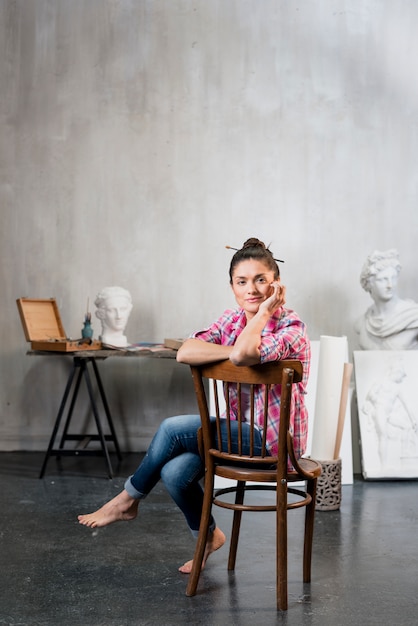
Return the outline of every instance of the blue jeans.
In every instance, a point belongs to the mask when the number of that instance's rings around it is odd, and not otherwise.
[[[192,533],[196,538],[199,529],[203,500],[203,490],[199,481],[204,477],[204,464],[199,454],[197,438],[197,432],[201,424],[199,415],[182,415],[165,419],[161,424],[153,439],[143,460],[133,475],[128,478],[124,487],[131,497],[142,499],[146,497],[161,478],[170,495],[183,513]],[[243,453],[248,442],[249,425],[244,423],[243,432],[245,437]],[[215,529],[215,522],[212,517],[211,524],[211,530]],[[258,433],[260,446],[262,433]],[[236,421],[232,428],[238,425]],[[224,431],[221,436],[224,441]]]

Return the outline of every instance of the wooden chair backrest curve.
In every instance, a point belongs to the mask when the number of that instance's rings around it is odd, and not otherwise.
[[[284,360],[273,361],[262,364],[257,364],[250,366],[237,366],[228,360],[224,360],[213,363],[205,364],[197,366],[192,366],[192,372],[195,367],[200,370],[202,377],[231,382],[237,382],[252,384],[281,384],[283,369],[288,368],[293,369],[294,373],[294,377],[293,382],[297,383],[302,380],[303,370],[302,364],[299,360],[289,359]]]
[[[217,458],[218,463],[223,461],[270,466],[277,463],[285,473],[287,465],[287,438],[289,423],[292,384],[302,381],[303,369],[301,362],[297,360],[283,360],[248,366],[236,366],[228,360],[191,367],[202,423],[203,439],[205,443],[205,454]],[[279,442],[283,442],[283,453],[276,457],[272,457],[267,450],[266,437],[269,408],[269,392],[272,385],[281,385],[281,396]],[[255,416],[255,394],[257,389],[260,394],[260,385],[263,386],[263,421],[262,430],[263,434],[261,451],[255,453],[254,434],[257,427]],[[208,379],[213,386],[215,406],[216,427],[210,423],[209,404],[203,379]],[[243,455],[242,433],[243,413],[246,406],[250,432],[250,446],[249,453]],[[222,415],[219,402],[217,381],[223,382],[226,406],[225,415]],[[233,413],[230,401],[230,392],[232,388],[237,395],[237,410]],[[245,394],[246,401],[242,400]]]

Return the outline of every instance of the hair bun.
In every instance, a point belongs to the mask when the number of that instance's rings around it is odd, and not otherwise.
[[[231,262],[233,263],[238,257],[242,260],[245,258],[263,258],[270,257],[274,261],[284,263],[284,261],[280,259],[274,258],[272,253],[270,249],[266,247],[264,243],[257,238],[250,238],[246,240],[241,249],[240,249],[227,245],[224,247],[227,249],[235,250],[236,252]]]
[[[266,246],[263,242],[256,238],[248,238],[250,239],[246,240],[242,247],[242,249],[259,247],[263,249],[264,250],[266,250]]]

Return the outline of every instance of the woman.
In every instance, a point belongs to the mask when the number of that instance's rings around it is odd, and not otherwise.
[[[286,288],[281,284],[278,266],[272,254],[260,240],[251,237],[233,256],[230,267],[230,282],[238,307],[234,310],[228,310],[207,329],[197,332],[181,346],[176,358],[180,363],[197,364],[229,359],[236,365],[249,365],[288,358],[298,359],[303,362],[304,373],[303,382],[294,385],[291,419],[296,455],[302,455],[305,451],[307,435],[307,413],[303,398],[308,377],[310,361],[310,345],[304,324],[293,311],[284,308]],[[139,503],[152,489],[161,478],[170,494],[183,513],[193,535],[197,538],[203,499],[203,493],[199,480],[203,477],[204,467],[198,450],[197,433],[200,423],[200,416],[185,415],[166,419],[158,429],[142,462],[134,474],[126,481],[124,490],[117,496],[94,513],[77,517],[80,523],[92,528],[104,526],[119,520],[131,520],[136,517]],[[269,448],[273,454],[277,449],[280,402],[280,388],[273,389],[274,400],[271,404],[267,437]],[[203,565],[211,553],[221,547],[225,541],[225,536],[212,519]],[[193,561],[188,561],[178,570],[184,573],[190,573]]]

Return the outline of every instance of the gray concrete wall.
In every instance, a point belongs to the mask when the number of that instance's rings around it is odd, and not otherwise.
[[[288,289],[288,304],[306,320],[313,340],[323,334],[348,335],[350,349],[357,348],[352,324],[370,303],[359,283],[360,266],[372,249],[398,247],[403,265],[400,294],[417,299],[416,254],[418,175],[418,40],[416,36],[418,5],[415,0],[314,0],[310,2],[261,0],[0,0],[0,289],[3,305],[1,318],[0,449],[44,449],[66,377],[67,363],[26,356],[26,346],[15,303],[16,297],[56,297],[68,335],[78,336],[86,305],[105,284],[121,284],[131,291],[135,304],[127,329],[130,342],[183,336],[207,323],[233,302],[228,284],[229,245],[238,246],[251,234],[264,239],[285,263],[282,274]],[[105,371],[123,428],[123,447],[142,447],[160,418],[192,404],[187,367],[146,361],[129,365],[106,362]],[[155,403],[156,385],[163,386]]]

